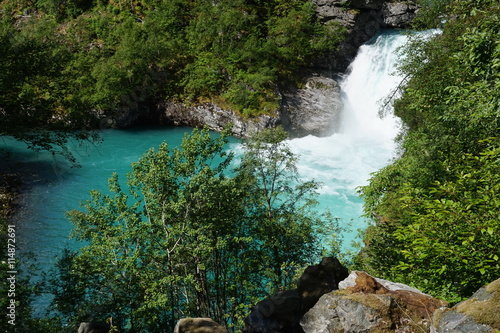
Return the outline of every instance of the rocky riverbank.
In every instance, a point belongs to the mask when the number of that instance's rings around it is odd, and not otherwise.
[[[277,88],[280,99],[278,110],[274,113],[251,118],[242,117],[238,112],[229,108],[225,108],[212,102],[193,104],[167,101],[145,107],[138,104],[130,110],[124,110],[108,115],[101,122],[104,127],[128,127],[145,117],[156,124],[197,127],[205,126],[218,132],[229,123],[233,124],[234,136],[245,137],[254,131],[276,126],[280,124],[295,138],[309,135],[322,136],[329,135],[336,131],[339,122],[342,105],[339,86],[336,78],[346,71],[360,47],[383,29],[405,28],[413,19],[418,9],[416,5],[410,1],[364,0],[349,1],[345,0],[313,0],[318,18],[326,25],[339,24],[345,28],[345,38],[336,51],[317,57],[304,72],[304,86],[299,88],[282,87]]]
[[[480,333],[495,332],[500,329],[500,278],[477,291],[471,298],[452,307],[445,302],[424,294],[418,290],[409,286],[373,277],[364,272],[356,271],[347,274],[347,269],[334,258],[324,258],[321,263],[307,268],[301,277],[296,289],[281,292],[256,304],[246,321],[245,333],[333,333],[338,332],[349,333],[388,332],[460,333],[473,332]],[[226,329],[207,318],[190,318],[180,320],[176,328],[176,333],[197,333],[226,332]]]

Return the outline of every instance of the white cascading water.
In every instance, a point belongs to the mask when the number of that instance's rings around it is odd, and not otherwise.
[[[359,186],[366,185],[371,173],[388,164],[395,155],[395,145],[394,140],[399,130],[399,123],[390,110],[386,110],[386,116],[381,118],[379,114],[383,101],[400,83],[401,78],[394,74],[398,58],[395,50],[407,41],[407,37],[395,32],[386,32],[367,44],[361,47],[341,85],[344,107],[340,132],[324,138],[310,136],[303,138],[290,140],[290,144],[294,152],[300,155],[299,172],[306,179],[313,178],[324,185],[320,193],[320,208],[329,210],[335,216],[340,218],[343,223],[350,222],[352,231],[344,235],[344,248],[349,248],[350,241],[354,239],[357,229],[364,227],[365,223],[362,218],[362,202],[355,192]]]

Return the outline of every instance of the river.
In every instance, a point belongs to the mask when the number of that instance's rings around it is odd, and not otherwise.
[[[382,34],[360,48],[358,55],[352,64],[341,85],[345,104],[340,132],[327,137],[321,138],[311,136],[289,140],[292,150],[299,155],[299,174],[305,179],[314,179],[324,184],[320,192],[320,209],[327,209],[343,223],[350,222],[352,231],[345,234],[344,248],[348,248],[350,241],[355,238],[356,229],[366,227],[366,222],[362,217],[362,200],[357,196],[356,189],[367,183],[371,173],[388,164],[395,155],[394,139],[399,130],[398,120],[389,113],[384,119],[379,117],[380,102],[400,81],[399,77],[391,75],[394,71],[397,60],[395,49],[406,42],[406,36],[390,31]],[[6,138],[2,142],[3,148],[12,151],[16,159],[9,162],[30,176],[15,221],[20,253],[33,253],[39,266],[45,270],[53,267],[57,257],[65,247],[75,248],[79,245],[69,238],[72,226],[65,216],[67,211],[79,208],[80,202],[89,198],[89,191],[93,189],[106,189],[109,176],[113,171],[123,176],[130,170],[130,164],[135,161],[150,147],[156,147],[165,140],[171,147],[179,145],[182,138],[189,128],[153,128],[149,127],[126,130],[102,130],[103,143],[99,145],[85,144],[81,145],[71,144],[71,150],[81,164],[81,168],[73,168],[64,160],[56,160],[47,154],[29,152],[20,144]],[[229,148],[237,148],[239,141],[233,138]],[[48,305],[45,301],[35,304],[39,308]]]

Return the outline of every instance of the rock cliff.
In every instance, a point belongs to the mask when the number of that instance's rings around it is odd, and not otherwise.
[[[332,77],[336,74],[344,72],[355,57],[359,47],[368,41],[383,29],[394,28],[406,28],[415,16],[418,8],[412,1],[361,0],[311,0],[315,3],[317,16],[326,24],[333,22],[338,23],[346,28],[347,32],[346,36],[344,40],[336,51],[319,58],[313,65],[314,68],[325,75]]]
[[[337,23],[346,28],[346,36],[337,51],[319,56],[306,71],[311,76],[305,78],[305,87],[300,89],[288,89],[280,91],[281,103],[276,114],[244,119],[231,109],[225,109],[213,103],[190,105],[170,102],[160,103],[154,107],[138,107],[128,110],[121,110],[118,114],[108,116],[103,122],[104,126],[119,127],[128,127],[142,117],[152,117],[161,124],[190,126],[194,127],[207,126],[213,130],[218,131],[232,122],[235,136],[246,137],[253,131],[276,126],[280,123],[294,138],[308,135],[325,136],[335,131],[339,123],[342,106],[339,87],[334,78],[345,71],[355,56],[359,47],[385,28],[403,28],[415,17],[417,7],[410,1],[360,0],[310,0],[315,4],[317,16],[326,24]]]

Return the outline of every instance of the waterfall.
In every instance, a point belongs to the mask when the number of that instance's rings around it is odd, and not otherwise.
[[[397,117],[393,116],[391,110],[385,110],[386,117],[381,118],[379,114],[385,98],[395,89],[402,79],[394,73],[397,60],[396,49],[406,43],[408,37],[393,31],[381,34],[368,43],[362,46],[341,83],[344,107],[343,107],[340,131],[326,138],[321,138],[310,136],[298,139],[293,139],[289,142],[294,152],[300,156],[299,171],[302,176],[308,179],[312,177],[323,184],[320,197],[320,209],[329,209],[332,214],[340,218],[343,223],[351,221],[353,231],[345,235],[344,246],[348,246],[349,241],[354,238],[356,229],[366,226],[362,218],[362,202],[356,193],[357,187],[366,185],[371,174],[389,163],[394,156],[396,148],[394,140],[400,128]]]

